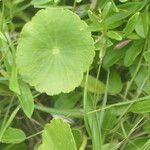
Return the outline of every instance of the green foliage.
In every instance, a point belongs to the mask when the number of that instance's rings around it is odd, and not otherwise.
[[[120,1],[112,0],[4,0],[0,2],[0,107],[0,150],[58,150],[137,150],[149,150],[150,144],[149,134],[150,132],[150,73],[150,4],[149,0],[118,0]]]
[[[5,132],[3,136],[1,141],[3,142],[1,143],[19,143],[23,142],[26,138],[26,137],[23,131],[22,130],[9,127]]]
[[[66,123],[61,119],[55,119],[51,121],[51,123],[46,125],[44,130],[43,133],[42,138],[43,136],[43,142],[39,148],[38,150],[49,150],[49,148],[53,149],[54,150],[60,150],[58,149],[64,150],[68,149],[72,150],[76,150],[77,149],[76,146],[74,138],[71,130],[68,124]]]
[[[94,50],[93,41],[90,35],[90,32],[87,31],[87,25],[76,15],[69,10],[59,9],[53,8],[55,9],[50,9],[40,10],[35,16],[32,21],[26,24],[23,29],[21,35],[17,49],[16,60],[19,71],[23,79],[33,86],[35,86],[37,90],[41,92],[45,92],[50,95],[58,94],[62,92],[68,92],[72,91],[75,87],[79,86],[83,78],[83,74],[89,67],[92,62],[94,55]]]

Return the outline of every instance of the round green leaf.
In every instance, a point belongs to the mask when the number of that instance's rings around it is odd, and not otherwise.
[[[18,43],[16,58],[16,61],[19,72],[24,80],[41,92],[45,92],[50,95],[58,94],[62,92],[66,93],[72,91],[75,87],[79,86],[81,82],[83,77],[83,73],[88,69],[93,60],[94,54],[94,42],[91,37],[91,33],[87,29],[87,24],[81,20],[78,16],[69,10],[58,8],[48,8],[39,11],[33,18],[31,22],[27,23],[24,27],[21,33],[20,39]]]
[[[50,124],[46,124],[46,125],[43,132],[42,137],[42,143],[39,147],[38,150],[77,150],[75,140],[69,124],[64,121],[65,120],[59,119],[53,119]]]

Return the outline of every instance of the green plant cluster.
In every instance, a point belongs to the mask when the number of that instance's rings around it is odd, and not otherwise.
[[[0,103],[0,150],[104,150],[150,150],[150,46],[150,0],[47,0],[1,0],[0,3]]]

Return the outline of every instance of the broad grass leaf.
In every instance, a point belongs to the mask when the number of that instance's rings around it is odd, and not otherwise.
[[[84,117],[86,124],[86,128],[89,130],[87,130],[89,134],[92,138],[92,149],[95,150],[99,149],[101,146],[101,137],[99,133],[100,133],[100,123],[99,119],[98,115],[99,117],[99,112],[95,113],[86,115],[84,115],[85,119]],[[91,111],[95,110],[94,101],[94,99],[92,95],[88,94],[87,97],[86,103],[84,105],[84,109],[85,113],[87,113]]]
[[[137,56],[140,54],[144,45],[142,44],[144,44],[143,40],[135,40],[131,46],[126,52],[124,59],[124,65],[128,67],[128,66],[132,65]]]
[[[54,150],[77,150],[75,141],[70,127],[69,124],[68,124],[61,119],[53,119],[50,124],[47,124],[44,129],[42,136],[43,140],[42,143],[38,149],[39,150],[51,150],[49,149]]]
[[[46,8],[48,9],[41,10],[34,16],[31,22],[27,23],[24,27],[22,31],[17,49],[16,59],[17,65],[19,72],[24,80],[41,92],[45,92],[50,95],[54,95],[58,94],[62,92],[67,93],[75,89],[75,87],[79,86],[83,78],[83,73],[88,69],[92,62],[95,54],[94,49],[94,42],[91,37],[91,33],[87,29],[87,24],[80,20],[79,16],[69,10],[58,8]]]
[[[23,142],[26,138],[26,137],[25,133],[21,130],[16,128],[9,127],[8,130],[7,128],[2,137],[1,143],[2,142],[3,143],[19,143]]]
[[[34,100],[31,92],[29,87],[24,81],[20,80],[19,79],[20,93],[22,94],[18,95],[17,95],[20,102],[22,108],[24,112],[27,116],[28,117],[30,118],[34,110]]]

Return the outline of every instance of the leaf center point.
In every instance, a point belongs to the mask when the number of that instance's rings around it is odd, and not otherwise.
[[[54,55],[56,55],[60,53],[60,52],[59,48],[53,48],[52,53]]]

